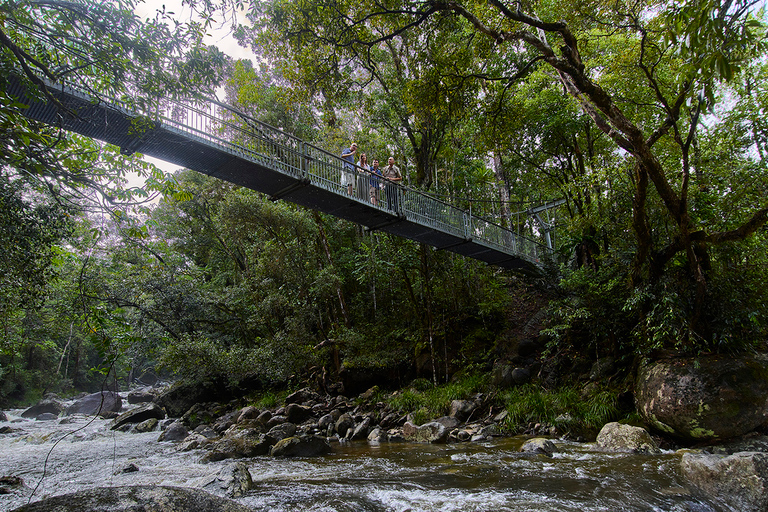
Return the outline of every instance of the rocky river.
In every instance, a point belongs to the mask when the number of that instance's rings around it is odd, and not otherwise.
[[[578,443],[553,439],[557,451],[550,455],[520,453],[523,437],[495,437],[479,442],[436,444],[396,442],[372,443],[365,441],[331,442],[332,453],[316,457],[275,457],[267,455],[202,463],[204,449],[180,451],[178,442],[158,441],[159,431],[140,433],[111,430],[112,420],[78,414],[55,420],[39,421],[20,418],[21,411],[7,411],[7,421],[0,422],[0,510],[6,511],[53,496],[99,487],[118,487],[135,485],[170,486],[201,489],[219,496],[231,498],[253,511],[399,511],[720,511],[735,510],[716,497],[704,497],[691,490],[680,472],[682,453],[667,451],[655,454],[608,453],[597,449],[594,443]],[[233,464],[244,463],[254,484],[241,495],[232,492],[231,477]]]

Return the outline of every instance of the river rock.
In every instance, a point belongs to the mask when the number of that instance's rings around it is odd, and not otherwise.
[[[737,510],[741,512],[768,512],[768,454],[759,452],[741,452],[729,456],[705,454],[685,453],[681,460],[681,469],[686,479],[698,492],[719,500],[726,504],[729,510]]]
[[[371,418],[366,416],[360,423],[356,425],[354,429],[349,429],[347,437],[352,440],[356,440],[367,439],[368,434],[371,427],[372,422]],[[351,436],[349,433],[351,430]]]
[[[194,406],[199,404],[228,399],[231,394],[222,386],[212,382],[201,383],[179,382],[161,394],[155,399],[155,403],[164,408],[168,416],[176,418],[181,417]],[[197,424],[191,426],[193,429]]]
[[[203,456],[202,462],[211,462],[234,458],[246,458],[269,454],[270,449],[275,443],[275,439],[254,429],[234,429],[227,432],[226,436],[216,441],[208,443],[206,447],[210,452]]]
[[[407,441],[439,444],[447,442],[450,431],[443,425],[436,422],[430,422],[420,426],[417,426],[407,421],[402,430],[402,435]]]
[[[36,421],[52,421],[57,419],[58,417],[57,415],[50,413],[42,413],[35,418]]]
[[[8,421],[8,418],[5,412],[1,411],[0,412],[0,421]]]
[[[450,411],[449,416],[453,417],[461,421],[466,421],[475,409],[476,405],[473,401],[467,400],[453,400],[450,405]]]
[[[47,398],[42,400],[35,405],[22,412],[21,417],[31,419],[35,418],[42,414],[47,413],[55,414],[57,416],[64,410],[64,406],[59,400],[51,398]]]
[[[354,427],[354,420],[349,413],[343,413],[336,422],[334,427],[336,432],[340,438],[345,437],[348,430]]]
[[[532,438],[524,442],[520,449],[520,452],[531,454],[542,454],[551,457],[557,450],[556,446],[550,439],[542,438]]]
[[[24,481],[21,477],[10,475],[0,476],[0,494],[11,494],[17,492],[21,490],[25,487]]]
[[[284,402],[286,405],[291,404],[307,404],[316,402],[320,400],[320,395],[314,391],[308,388],[304,388],[297,391],[285,398]]]
[[[259,409],[253,406],[246,406],[240,410],[237,418],[237,422],[239,423],[249,419],[257,419],[261,413]]]
[[[145,388],[130,391],[127,396],[127,400],[129,404],[135,404],[152,402],[156,398],[156,394]]]
[[[153,403],[149,403],[126,412],[120,415],[115,419],[111,428],[115,430],[119,429],[123,425],[143,422],[149,419],[161,420],[165,418],[165,412],[157,405]]]
[[[229,499],[215,496],[199,489],[151,485],[143,486],[115,487],[95,488],[45,499],[17,508],[12,512],[131,512],[142,511],[165,512],[251,512],[250,508]]]
[[[286,406],[285,415],[288,422],[296,424],[300,424],[309,419],[312,413],[311,407],[306,406],[293,403]]]
[[[638,453],[647,454],[658,454],[660,451],[657,445],[648,432],[644,428],[612,422],[605,425],[598,434],[596,442],[597,447],[606,451]]]
[[[245,463],[241,462],[237,462],[224,467],[211,481],[210,479],[203,485],[203,489],[215,492],[219,489],[225,490],[228,496],[235,498],[243,497],[247,492],[255,487],[252,477]]]
[[[277,441],[290,437],[294,436],[296,432],[297,428],[295,424],[287,422],[280,424],[275,426],[269,430],[267,434],[271,437]]]
[[[751,432],[768,423],[768,361],[765,356],[757,357],[735,357],[720,355],[714,355],[688,359],[679,358],[661,361],[642,367],[638,375],[636,394],[637,410],[653,428],[684,441],[701,442],[728,439]]]
[[[272,447],[270,454],[277,457],[313,457],[327,454],[331,452],[331,448],[328,442],[323,438],[316,436],[306,435],[304,436],[287,438],[280,441]]]
[[[457,418],[450,416],[444,416],[434,420],[434,421],[443,425],[449,430],[451,430],[458,427],[461,422]]]
[[[66,409],[66,415],[76,414],[93,415],[103,415],[113,412],[118,413],[122,407],[122,400],[117,393],[110,391],[104,391],[87,395],[79,399]]]
[[[178,421],[174,421],[162,432],[158,439],[159,442],[166,441],[174,442],[178,442],[184,440],[189,434],[188,430],[182,423]]]
[[[512,370],[511,377],[512,381],[517,385],[524,385],[531,381],[531,374],[529,370],[525,368],[517,367]]]
[[[157,418],[150,418],[146,420],[137,424],[134,430],[137,433],[143,433],[150,432],[154,431],[157,427],[159,422]]]

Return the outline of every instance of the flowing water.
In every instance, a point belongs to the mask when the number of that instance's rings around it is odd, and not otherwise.
[[[397,443],[374,446],[365,443],[335,444],[330,456],[307,459],[279,459],[266,456],[244,459],[257,487],[237,501],[258,511],[392,512],[513,511],[668,511],[720,512],[728,509],[710,500],[697,497],[688,491],[678,473],[680,455],[668,453],[657,456],[607,454],[595,451],[593,445],[557,441],[558,451],[552,459],[542,456],[530,457],[517,453],[523,438],[506,438],[487,443],[432,445]],[[18,411],[11,411],[10,422],[0,422],[15,431],[0,436],[0,476],[13,475],[24,479],[24,487],[0,496],[0,511],[10,510],[28,502],[92,487],[149,484],[202,487],[233,460],[200,465],[201,450],[179,453],[174,444],[157,442],[158,432],[137,434],[110,431],[109,421],[75,416],[71,424],[61,425],[54,421],[19,421]],[[139,471],[125,473],[120,470],[133,463]]]

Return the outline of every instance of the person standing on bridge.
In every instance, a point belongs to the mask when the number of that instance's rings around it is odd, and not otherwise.
[[[376,159],[373,160],[373,165],[371,169],[371,175],[369,184],[370,186],[370,200],[373,205],[378,205],[379,192],[381,185],[381,179],[380,179],[383,175],[381,170],[379,167],[379,161]]]
[[[386,178],[385,189],[386,192],[388,209],[395,211],[398,209],[398,200],[397,198],[398,188],[395,184],[398,182],[402,181],[402,175],[399,168],[394,163],[394,157],[390,156],[388,160],[388,163],[384,168],[382,172],[384,178]]]
[[[362,200],[367,200],[367,191],[368,187],[366,185],[369,179],[368,177],[370,173],[370,167],[367,161],[367,157],[365,153],[361,153],[359,163],[358,161],[357,176],[357,190],[358,198]]]
[[[347,191],[349,195],[352,195],[354,191],[355,181],[355,156],[357,149],[357,144],[353,142],[350,147],[342,151],[341,157],[344,161],[342,168],[340,183],[342,187],[347,187]]]

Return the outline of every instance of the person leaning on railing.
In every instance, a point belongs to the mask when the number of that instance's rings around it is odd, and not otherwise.
[[[370,202],[375,205],[378,205],[379,197],[379,191],[381,187],[382,183],[381,177],[383,177],[382,171],[379,167],[379,162],[376,158],[373,161],[373,166],[371,169],[371,175],[369,183],[370,191]]]

